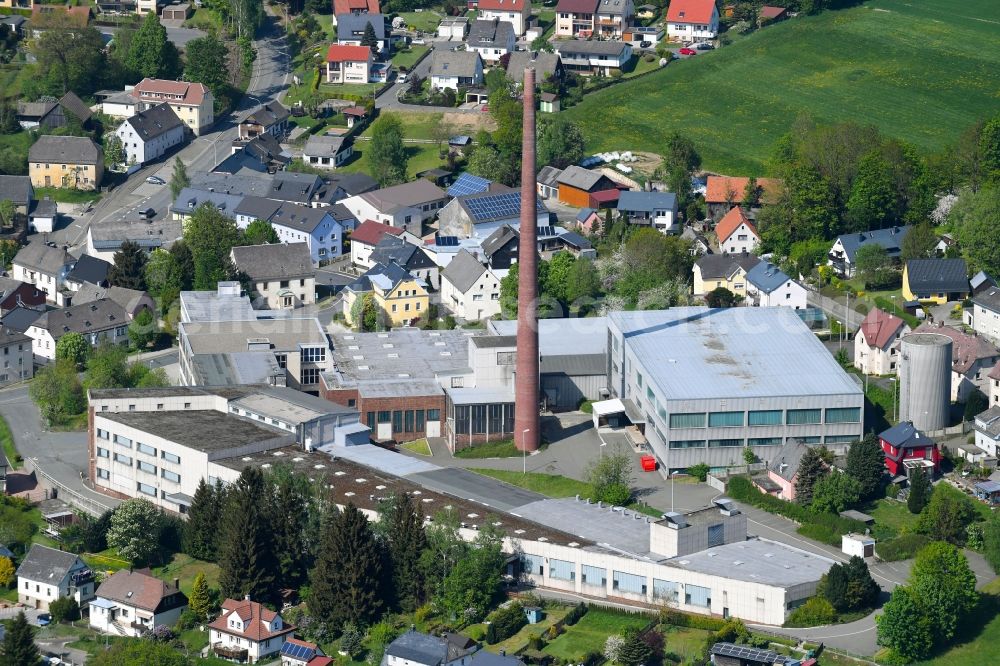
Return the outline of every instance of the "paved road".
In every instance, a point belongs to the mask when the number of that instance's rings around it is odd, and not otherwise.
[[[86,242],[86,229],[91,225],[117,220],[134,220],[138,211],[153,207],[157,218],[164,217],[171,202],[169,187],[165,185],[152,185],[145,182],[146,176],[157,175],[169,184],[175,156],[179,156],[185,164],[189,173],[208,171],[229,154],[231,142],[237,137],[238,122],[251,110],[268,101],[279,98],[287,90],[291,76],[289,55],[283,35],[274,17],[270,16],[255,43],[257,56],[245,96],[231,115],[218,121],[212,132],[197,138],[178,152],[147,166],[131,176],[127,182],[106,195],[94,208],[92,212],[73,221],[69,226],[50,235],[50,240],[77,248]]]

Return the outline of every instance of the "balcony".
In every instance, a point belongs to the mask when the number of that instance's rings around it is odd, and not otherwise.
[[[239,661],[246,661],[248,657],[248,651],[246,648],[242,648],[231,646],[226,646],[220,643],[217,643],[212,645],[214,654],[222,658]]]

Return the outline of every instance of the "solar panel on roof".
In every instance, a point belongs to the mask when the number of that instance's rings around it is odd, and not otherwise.
[[[282,653],[285,655],[297,660],[306,661],[310,660],[315,654],[314,650],[306,646],[285,642],[282,647]]]
[[[456,246],[460,243],[458,237],[454,236],[437,236],[435,240],[435,245],[442,247],[449,247]]]
[[[466,195],[482,193],[488,191],[491,181],[468,173],[462,173],[456,180],[447,190],[448,195],[455,197]]]

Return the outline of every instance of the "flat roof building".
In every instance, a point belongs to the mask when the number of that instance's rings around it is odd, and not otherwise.
[[[789,437],[810,444],[824,444],[837,452],[862,436],[863,392],[795,313],[788,308],[748,308],[712,309],[701,307],[683,307],[662,311],[614,312],[608,315],[610,355],[608,388],[612,397],[620,398],[639,424],[662,467],[680,470],[701,462],[717,467],[742,464],[742,447],[751,446],[759,459],[768,462]]]

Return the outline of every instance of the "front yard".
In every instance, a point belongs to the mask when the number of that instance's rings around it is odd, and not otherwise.
[[[423,11],[405,12],[398,14],[404,18],[409,28],[427,33],[431,33],[435,32],[442,19],[441,15],[434,11],[428,10]]]
[[[629,630],[640,630],[651,622],[651,616],[639,614],[627,614],[605,609],[592,607],[575,625],[566,628],[566,632],[553,640],[543,648],[543,652],[566,663],[583,663],[587,661],[587,654],[602,652],[605,642],[609,636],[622,633]]]
[[[425,45],[412,45],[404,50],[397,51],[392,58],[392,63],[395,68],[399,70],[404,69],[409,70],[420,57],[429,50],[429,46]]]

